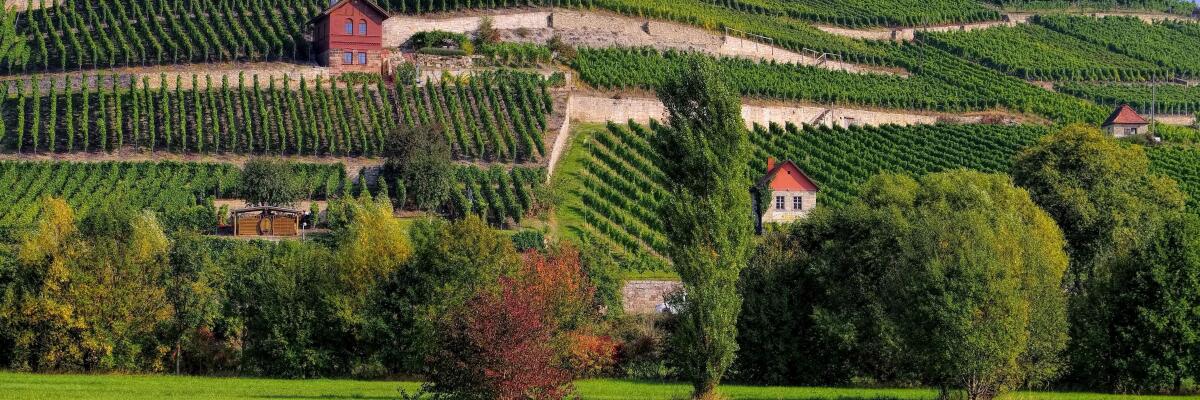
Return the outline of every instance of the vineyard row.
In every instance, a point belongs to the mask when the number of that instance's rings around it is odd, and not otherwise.
[[[545,81],[530,74],[502,73],[479,75],[462,83],[430,83],[424,86],[363,85],[355,87],[333,87],[321,81],[300,80],[297,91],[286,77],[281,88],[271,79],[267,85],[240,76],[235,83],[223,75],[218,83],[210,77],[193,76],[191,86],[200,90],[185,89],[178,82],[173,89],[150,88],[147,78],[125,87],[54,88],[47,93],[32,88],[40,85],[35,82],[25,84],[15,96],[0,99],[0,148],[19,153],[134,150],[208,154],[213,153],[301,155],[380,156],[390,134],[400,126],[441,125],[456,157],[463,159],[514,162],[532,162],[546,155],[542,136],[553,104]]]

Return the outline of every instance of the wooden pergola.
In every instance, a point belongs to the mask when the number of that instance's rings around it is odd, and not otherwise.
[[[233,220],[234,236],[300,236],[300,221],[303,213],[297,210],[268,206],[259,206],[233,210],[230,212]]]

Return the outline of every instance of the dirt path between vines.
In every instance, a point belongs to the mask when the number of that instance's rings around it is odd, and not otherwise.
[[[42,0],[34,0],[31,7],[29,0],[4,0],[4,9],[17,12],[26,11],[32,9],[36,10],[37,9],[52,7],[64,2],[66,0],[44,0],[44,8]]]
[[[288,87],[295,89],[299,88],[299,82],[302,77],[312,85],[318,77],[329,83],[332,76],[327,68],[315,66],[280,62],[262,62],[260,63],[235,63],[189,64],[118,68],[92,71],[78,71],[6,76],[0,77],[0,85],[5,85],[12,92],[31,84],[33,79],[37,79],[39,87],[44,91],[49,90],[52,86],[63,89],[68,87],[78,89],[86,83],[89,87],[110,87],[116,85],[127,87],[133,80],[148,84],[149,88],[155,89],[165,86],[169,89],[174,89],[177,85],[185,89],[193,89],[192,77],[197,77],[196,86],[203,88],[209,85],[206,77],[211,78],[211,85],[215,88],[221,87],[222,79],[226,79],[231,87],[236,87],[240,76],[248,84],[252,83],[257,75],[260,84],[264,89],[273,82],[278,87],[283,87],[286,80]]]
[[[1013,26],[1027,22],[1033,16],[1037,14],[1032,12],[1016,12],[1005,14],[1004,20],[956,24],[946,24],[917,27],[858,29],[816,24],[813,25],[822,31],[836,35],[859,39],[877,40],[913,41],[915,37],[915,32],[941,32],[970,31],[990,28],[1000,26]],[[1147,23],[1166,20],[1177,21],[1195,21],[1187,17],[1161,13],[1133,12],[1088,12],[1080,11],[1069,13],[1075,15],[1085,15],[1098,17],[1113,16],[1129,16],[1138,18]]]
[[[0,161],[46,161],[94,163],[103,162],[161,162],[165,161],[184,162],[219,163],[232,164],[242,167],[250,159],[271,156],[220,154],[182,154],[163,152],[138,151],[133,149],[125,149],[112,153],[97,152],[79,153],[10,153],[0,154]],[[384,159],[373,158],[318,157],[288,155],[287,160],[299,163],[326,164],[343,164],[351,181],[357,178],[361,170],[378,168],[383,165]]]

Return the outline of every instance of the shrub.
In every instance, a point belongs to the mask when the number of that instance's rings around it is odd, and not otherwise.
[[[501,39],[500,32],[495,27],[493,18],[489,16],[481,17],[476,34],[476,38],[480,44],[495,44],[500,43]]]
[[[459,49],[439,48],[425,47],[427,48],[422,48],[417,52],[421,54],[441,56],[459,57],[468,55],[466,51]]]
[[[281,159],[256,158],[248,161],[245,165],[242,177],[242,194],[247,204],[271,206],[289,206],[293,204],[303,196],[305,192],[297,178],[292,163]]]
[[[429,47],[442,48],[457,47],[464,43],[469,41],[468,36],[461,34],[448,32],[437,30],[432,31],[426,31],[415,33],[411,39],[414,48],[425,48]]]
[[[387,161],[382,175],[391,179],[401,179],[404,183],[406,196],[411,196],[413,205],[421,210],[432,210],[443,204],[450,194],[454,169],[451,160],[451,148],[447,141],[442,127],[437,125],[400,127],[393,131],[386,151]]]
[[[572,368],[577,367],[588,373],[598,373],[612,365],[615,346],[610,339],[588,333],[597,330],[597,311],[593,301],[594,292],[581,265],[579,254],[574,248],[564,246],[552,249],[547,254],[528,252],[518,270],[509,276],[500,278],[498,289],[480,291],[462,307],[455,310],[439,325],[436,351],[427,359],[428,381],[424,389],[439,397],[458,399],[561,399],[571,393]]]
[[[574,331],[567,334],[567,347],[566,362],[569,368],[577,378],[592,378],[601,376],[610,371],[616,363],[617,343],[610,337],[590,334],[580,331]]]
[[[551,52],[555,54],[558,59],[565,63],[569,63],[573,62],[577,55],[577,50],[572,46],[563,41],[559,35],[555,35],[546,43]]]
[[[373,85],[382,82],[382,77],[378,74],[359,72],[344,72],[337,76],[336,80],[349,84],[357,86],[365,84],[371,84]]]
[[[415,63],[409,62],[405,62],[396,66],[393,71],[394,80],[396,85],[411,85],[417,83],[418,73]]]
[[[545,249],[544,236],[541,232],[533,230],[524,230],[513,235],[512,239],[515,247],[518,252],[523,252],[529,250],[535,250],[540,251]]]
[[[616,356],[617,364],[614,372],[628,379],[666,381],[677,378],[677,371],[668,360],[667,353],[670,333],[676,321],[676,317],[669,314],[659,314],[657,315],[630,315],[614,320],[611,331],[612,335],[619,343]]]
[[[428,383],[425,389],[435,393],[435,398],[498,400],[536,399],[557,400],[564,398],[570,391],[571,374],[558,362],[556,352],[551,343],[555,333],[555,326],[545,319],[551,304],[542,292],[526,290],[518,280],[506,278],[501,280],[500,290],[495,293],[483,292],[470,301],[467,306],[454,314],[440,329],[440,351],[429,359]]]

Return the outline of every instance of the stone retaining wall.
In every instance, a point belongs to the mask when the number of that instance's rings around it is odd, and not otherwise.
[[[525,12],[491,15],[495,29],[501,30],[504,40],[543,43],[556,34],[566,43],[581,47],[650,47],[660,50],[677,50],[703,52],[711,55],[744,58],[754,60],[817,66],[828,69],[859,73],[906,74],[896,70],[832,61],[821,60],[819,54],[803,54],[745,39],[721,34],[693,26],[601,12],[557,9],[553,11]],[[464,34],[476,31],[482,16],[443,18],[427,18],[407,16],[394,16],[384,22],[384,47],[399,47],[419,31],[440,30]]]
[[[403,15],[395,15],[384,21],[383,26],[384,31],[383,40],[383,47],[398,47],[409,40],[414,34],[424,31],[438,30],[465,34],[477,30],[481,16],[446,18],[436,18],[418,17]],[[516,29],[520,28],[535,29],[541,29],[549,26],[550,12],[524,12],[520,13],[492,15],[494,26],[500,29]]]
[[[682,284],[677,281],[626,281],[622,289],[623,305],[626,314],[653,314],[661,311],[660,307],[665,301],[665,296],[677,290],[682,289]]]
[[[748,127],[757,124],[765,126],[772,122],[782,125],[789,122],[797,125],[808,124],[836,125],[845,127],[860,125],[868,125],[875,126],[887,124],[907,125],[930,124],[938,122],[939,117],[931,115],[885,112],[844,108],[832,108],[797,106],[766,106],[744,105],[742,115]],[[617,99],[589,96],[574,96],[569,100],[570,118],[584,122],[624,122],[630,120],[643,124],[652,119],[664,121],[668,113],[662,103],[656,99],[636,98]],[[961,117],[959,122],[980,122],[970,117]]]

